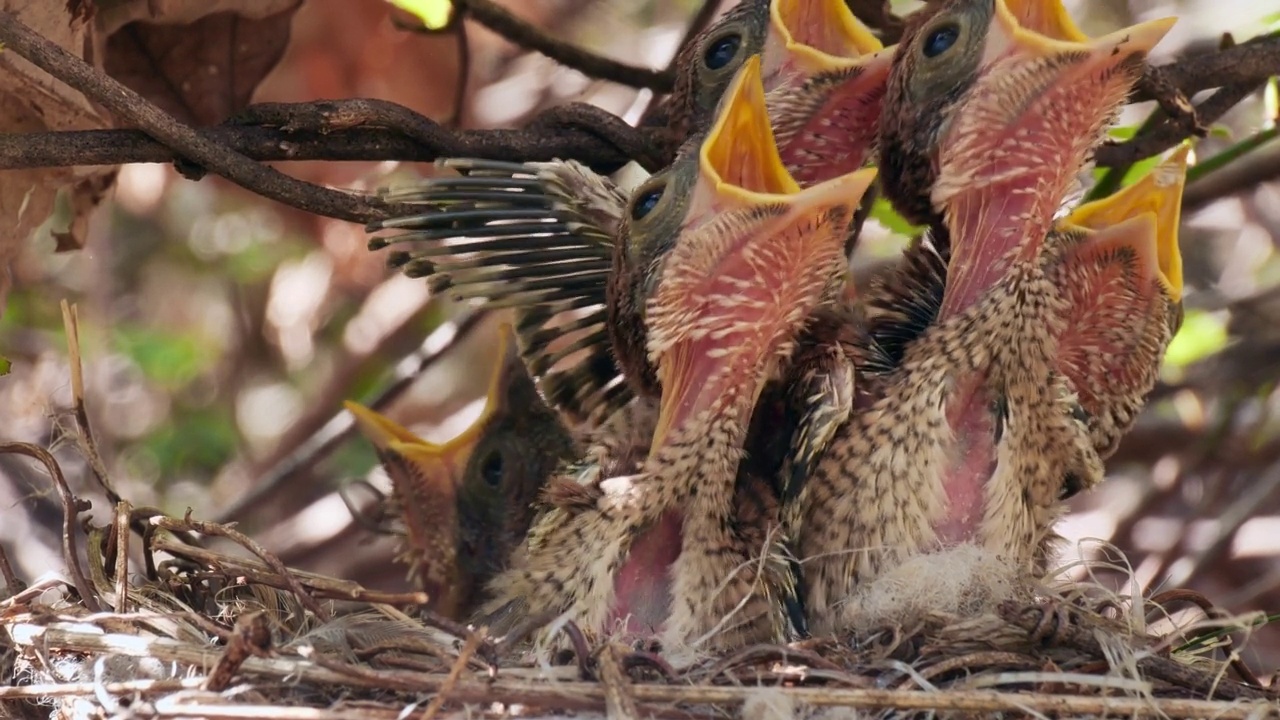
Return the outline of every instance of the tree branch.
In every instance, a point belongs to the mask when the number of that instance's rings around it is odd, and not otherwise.
[[[232,124],[197,131],[181,124],[124,87],[35,35],[7,14],[0,14],[0,42],[143,129],[0,135],[0,170],[79,165],[190,161],[219,174],[259,194],[316,214],[363,222],[403,212],[378,199],[331,190],[302,182],[252,162],[287,160],[430,161],[444,156],[525,161],[572,158],[607,173],[634,159],[650,171],[667,165],[675,148],[663,128],[634,128],[600,108],[578,103],[550,108],[523,129],[451,131],[405,107],[379,100],[352,100],[252,106]],[[1153,69],[1132,100],[1148,100],[1153,92],[1161,96],[1163,106],[1179,112],[1131,140],[1098,148],[1096,162],[1103,167],[1122,166],[1171,148],[1205,123],[1212,123],[1280,69],[1280,34],[1271,34],[1217,52],[1188,58]],[[1188,114],[1179,100],[1213,86],[1221,88]]]
[[[295,179],[209,141],[136,93],[40,35],[20,21],[13,12],[0,12],[0,44],[106,108],[120,118],[137,125],[149,135],[177,150],[180,155],[260,195],[296,207],[327,216],[364,223],[409,212],[411,207],[395,207],[378,199],[325,188]]]
[[[376,100],[347,100],[289,104],[253,105],[224,125],[191,131],[207,141],[257,161],[384,161],[429,162],[442,157],[466,157],[539,161],[572,157],[600,172],[612,172],[636,157],[639,163],[652,171],[669,163],[671,139],[663,128],[634,129],[601,108],[578,104],[550,108],[524,129],[450,131],[434,121],[394,103]],[[179,154],[139,130],[94,130],[0,135],[0,169],[13,169],[130,163],[171,162],[181,159]]]
[[[1271,33],[1219,51],[1188,56],[1157,68],[1162,81],[1179,90],[1188,97],[1205,90],[1232,85],[1257,84],[1280,72],[1280,33]],[[1141,87],[1131,98],[1132,103],[1156,99],[1151,86]]]
[[[589,76],[639,88],[646,88],[658,93],[668,93],[673,89],[675,73],[671,69],[657,70],[632,65],[601,56],[572,44],[550,37],[534,26],[489,0],[454,0],[458,10],[519,47],[538,52],[560,64]]]
[[[1096,164],[1101,167],[1110,167],[1130,165],[1144,158],[1152,156],[1172,148],[1195,132],[1188,129],[1186,124],[1178,118],[1167,118],[1150,129],[1123,143],[1105,144],[1099,147],[1095,154]],[[1194,117],[1202,124],[1213,123],[1255,91],[1265,82],[1265,78],[1257,81],[1221,87],[1195,108]]]
[[[846,4],[856,17],[862,22],[877,33],[883,44],[887,46],[897,43],[900,38],[905,26],[904,20],[892,12],[890,2],[886,0],[845,0]]]

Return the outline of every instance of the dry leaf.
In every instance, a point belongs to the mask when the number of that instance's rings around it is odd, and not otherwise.
[[[0,52],[0,132],[18,133],[98,128],[106,124],[101,115],[80,93],[55,80],[11,51]],[[0,173],[0,314],[3,314],[10,278],[9,267],[32,232],[44,222],[53,209],[55,196],[60,188],[96,178],[98,182],[90,182],[92,196],[100,198],[108,186],[100,180],[115,171],[109,168],[54,168]],[[90,46],[93,32],[88,4],[74,0],[70,2],[49,2],[45,0],[0,0],[0,8],[13,13],[36,32],[60,46],[80,56]],[[88,198],[80,198],[73,188],[72,204],[80,208],[91,205]]]
[[[105,68],[108,73],[181,121],[193,125],[217,125],[247,105],[260,81],[279,62],[289,41],[291,20],[301,2],[289,0],[285,8],[263,17],[260,7],[271,3],[258,3],[252,17],[233,10],[212,12],[192,21],[186,7],[174,8],[173,14],[153,13],[149,19],[132,21],[118,28],[106,41]],[[200,5],[206,11],[235,4],[207,2]]]
[[[301,0],[98,0],[96,21],[99,32],[108,37],[125,25],[138,21],[160,24],[185,25],[215,13],[229,12],[250,19],[263,19],[291,9],[296,9]]]

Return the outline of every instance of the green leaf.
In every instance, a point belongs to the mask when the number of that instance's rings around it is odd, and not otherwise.
[[[1233,137],[1231,129],[1225,125],[1215,124],[1209,128],[1209,136],[1220,139],[1229,140]]]
[[[0,356],[0,376],[8,374],[11,370],[11,363],[8,359],[3,356]]]
[[[1156,155],[1137,162],[1132,165],[1127,171],[1121,181],[1121,187],[1127,187],[1142,178],[1164,159],[1161,155]]]
[[[1123,141],[1127,141],[1133,138],[1139,129],[1139,125],[1129,125],[1127,126],[1119,126],[1113,127],[1108,130],[1108,135],[1117,140]]]
[[[872,218],[894,233],[906,235],[915,235],[923,230],[923,226],[915,226],[909,223],[893,209],[892,205],[885,198],[881,197],[874,202],[871,214]]]
[[[178,389],[195,379],[209,366],[215,354],[210,344],[196,335],[167,333],[145,328],[122,328],[115,333],[115,344],[123,352],[135,361],[148,379],[170,389]]]
[[[420,19],[428,30],[441,30],[447,26],[452,16],[453,8],[450,0],[389,0],[393,5],[414,15]]]
[[[1194,652],[1209,648],[1221,641],[1234,632],[1239,632],[1251,628],[1256,629],[1266,625],[1280,621],[1280,614],[1273,614],[1240,618],[1239,622],[1223,627],[1210,630],[1203,635],[1175,648],[1174,653],[1185,653]]]
[[[1188,311],[1179,332],[1173,339],[1166,352],[1165,361],[1171,366],[1179,369],[1218,352],[1226,346],[1228,340],[1225,319],[1217,314],[1203,311]]]
[[[238,441],[233,416],[229,410],[216,407],[203,408],[182,408],[180,422],[166,423],[144,438],[140,450],[149,454],[159,468],[159,476],[163,482],[175,476],[213,474],[235,455]]]

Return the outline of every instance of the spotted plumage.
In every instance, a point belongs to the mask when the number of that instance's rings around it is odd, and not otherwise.
[[[600,478],[589,491],[552,490],[551,496],[574,500],[548,509],[514,559],[512,569],[494,581],[496,597],[482,621],[505,627],[514,617],[560,611],[594,634],[618,629],[661,637],[665,646],[710,649],[781,638],[786,621],[780,595],[790,593],[791,566],[783,547],[776,496],[768,480],[743,465],[743,450],[761,390],[784,367],[811,312],[838,295],[843,276],[843,239],[857,199],[870,182],[867,172],[846,176],[802,192],[785,172],[768,131],[757,61],[750,61],[721,110],[719,122],[695,154],[697,172],[682,184],[673,177],[653,180],[636,189],[617,244],[622,269],[634,268],[610,295],[610,308],[626,307],[642,321],[643,336],[614,340],[645,361],[658,385],[659,407],[648,456],[637,474]],[[648,199],[662,181],[661,198]],[[563,478],[556,483],[580,483],[580,478]],[[687,202],[685,211],[667,213]]]

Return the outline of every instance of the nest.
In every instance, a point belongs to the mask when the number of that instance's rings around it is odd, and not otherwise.
[[[1248,620],[1221,618],[1200,595],[1176,591],[1135,603],[1078,583],[1029,601],[1006,601],[969,617],[929,612],[911,623],[869,629],[854,636],[750,647],[677,669],[658,652],[607,641],[594,648],[571,623],[563,626],[568,649],[537,660],[523,642],[532,625],[501,639],[426,612],[424,593],[380,593],[350,582],[291,570],[254,541],[229,526],[169,516],[118,501],[112,525],[77,527],[75,519],[84,506],[71,495],[54,458],[41,448],[13,442],[0,450],[25,454],[44,464],[64,501],[64,549],[69,578],[49,576],[22,590],[1,553],[0,564],[12,594],[0,603],[5,670],[18,682],[0,689],[0,715],[7,717],[148,717],[362,719],[417,717],[714,717],[779,718],[848,717],[854,712],[888,715],[1256,717],[1280,711],[1280,696],[1244,666],[1229,636]],[[1172,612],[1187,604],[1201,608],[1199,622],[1176,624]],[[230,546],[214,551],[208,544],[219,537]]]
[[[0,443],[0,452],[24,455],[43,465],[61,502],[64,576],[50,575],[24,587],[0,547],[0,570],[6,589],[0,604],[0,672],[16,681],[0,689],[0,718],[155,717],[319,720],[480,717],[732,717],[765,720],[887,715],[1252,718],[1280,714],[1280,682],[1264,683],[1243,663],[1232,638],[1265,621],[1261,616],[1226,618],[1202,595],[1178,590],[1131,601],[1092,583],[1065,583],[1030,594],[1014,593],[953,613],[925,603],[891,621],[839,638],[819,638],[782,645],[760,645],[676,667],[660,652],[607,640],[593,647],[573,623],[560,624],[566,650],[549,657],[531,651],[525,639],[555,618],[540,618],[500,638],[430,613],[425,593],[382,593],[348,581],[294,570],[235,527],[134,507],[112,489],[98,455],[84,405],[74,308],[65,306],[79,449],[116,512],[106,528],[79,521],[88,504],[74,496],[51,452],[28,443]],[[934,594],[947,594],[945,578],[926,575]],[[917,587],[888,592],[927,596]],[[978,579],[992,570],[977,563]]]

